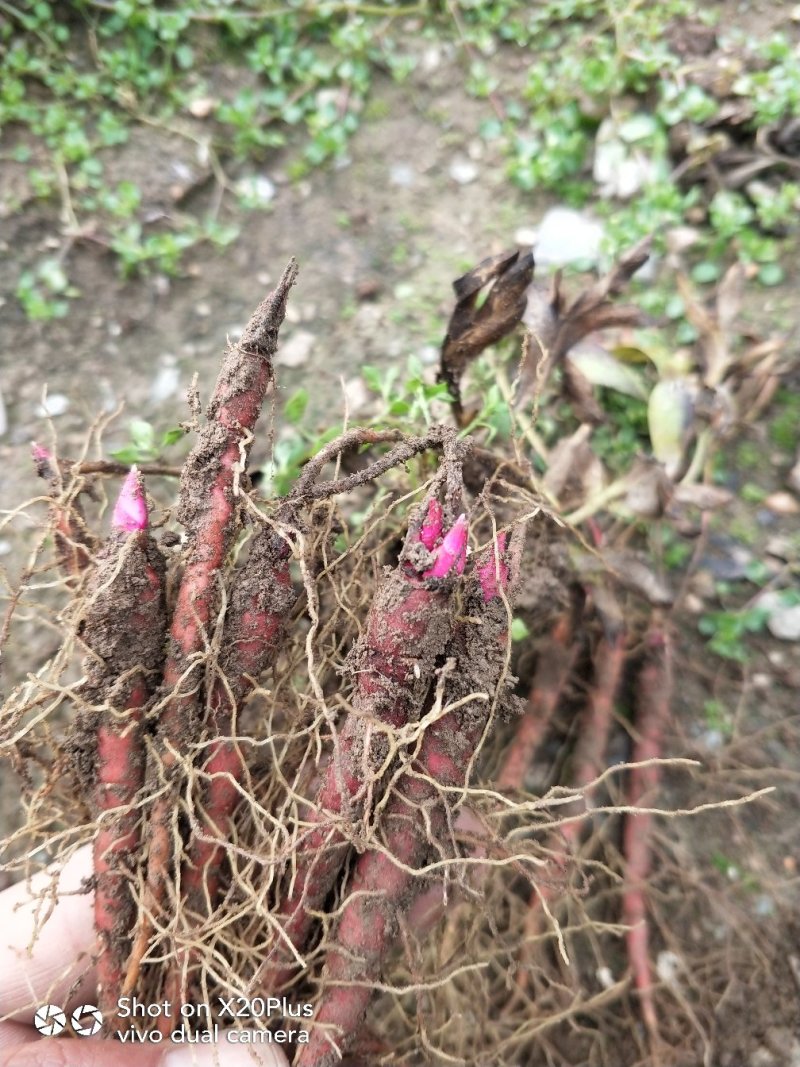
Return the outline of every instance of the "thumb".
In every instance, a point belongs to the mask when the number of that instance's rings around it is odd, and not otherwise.
[[[242,1031],[233,1031],[221,1034],[216,1044],[184,1046],[172,1044],[162,1046],[138,1047],[129,1046],[116,1041],[81,1039],[43,1039],[5,1050],[0,1054],[0,1067],[288,1067],[288,1061],[283,1051],[262,1043],[244,1044],[239,1041]]]

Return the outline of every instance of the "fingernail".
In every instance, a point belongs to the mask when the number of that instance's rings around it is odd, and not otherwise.
[[[217,1043],[210,1044],[179,1045],[169,1051],[162,1062],[164,1067],[287,1067],[288,1062],[283,1051],[261,1041],[242,1042],[243,1037],[257,1038],[262,1035],[256,1031],[228,1031],[220,1034]]]

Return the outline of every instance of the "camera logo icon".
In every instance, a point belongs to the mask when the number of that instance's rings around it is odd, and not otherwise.
[[[55,1036],[61,1033],[67,1025],[66,1015],[63,1009],[56,1005],[48,1004],[38,1007],[34,1017],[34,1025],[37,1031],[44,1036]]]
[[[92,1036],[100,1031],[103,1021],[103,1014],[96,1005],[85,1004],[77,1007],[71,1015],[71,1024],[74,1031],[78,1036],[87,1037]]]
[[[46,1037],[53,1037],[58,1035],[66,1028],[67,1018],[64,1009],[57,1005],[47,1004],[39,1007],[36,1011],[34,1017],[34,1026],[39,1033]],[[99,1008],[91,1004],[84,1004],[75,1008],[70,1017],[71,1026],[75,1034],[82,1037],[91,1037],[100,1031],[103,1021],[103,1016]]]

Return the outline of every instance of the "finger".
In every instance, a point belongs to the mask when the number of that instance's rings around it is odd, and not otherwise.
[[[59,1003],[66,992],[77,993],[83,988],[93,993],[94,978],[91,954],[94,938],[92,906],[93,895],[85,890],[85,880],[92,875],[91,847],[77,851],[64,866],[54,884],[52,872],[42,872],[27,882],[18,883],[0,894],[0,1016],[17,1018],[30,1024],[34,1009],[44,1003]]]
[[[200,1046],[152,1046],[144,1045],[132,1046],[115,1041],[68,1039],[45,1039],[0,1052],[0,1067],[288,1067],[288,1060],[282,1051],[271,1046],[243,1044],[238,1040],[243,1032],[223,1034],[219,1043]]]
[[[29,1026],[14,1022],[0,1023],[0,1063],[3,1062],[2,1057],[9,1049],[16,1048],[28,1042],[37,1040],[38,1036]]]

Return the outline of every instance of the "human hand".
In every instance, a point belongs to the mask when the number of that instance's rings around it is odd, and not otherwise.
[[[267,1045],[252,1046],[227,1042],[225,1033],[221,1033],[219,1043],[187,1046],[172,1044],[129,1046],[118,1041],[95,1038],[41,1038],[33,1027],[33,1014],[39,1005],[51,1003],[64,1007],[68,1014],[77,1004],[96,1002],[96,980],[91,960],[94,942],[93,895],[82,890],[82,885],[92,874],[91,848],[78,851],[65,866],[58,879],[58,899],[29,952],[34,933],[51,906],[52,897],[39,895],[50,880],[46,874],[33,879],[30,886],[24,881],[0,893],[0,1067],[213,1067],[289,1067],[283,1051]]]

